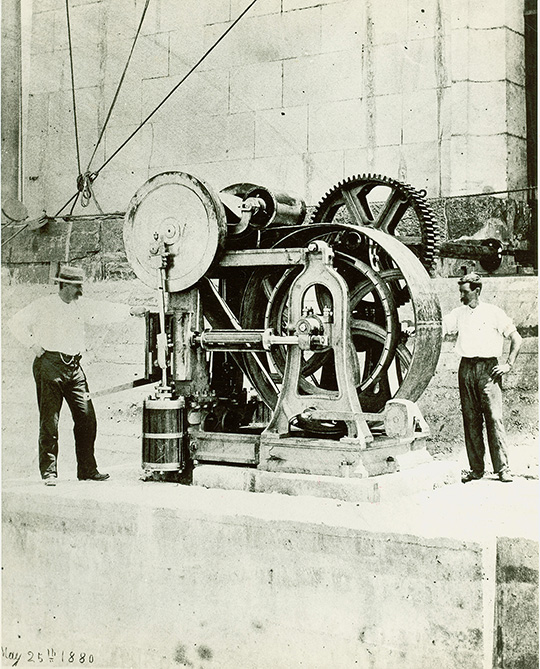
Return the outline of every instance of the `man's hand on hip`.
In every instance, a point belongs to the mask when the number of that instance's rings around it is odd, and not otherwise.
[[[497,379],[505,374],[506,374],[511,370],[511,366],[507,363],[502,363],[504,364],[497,365],[494,367],[491,373],[492,377],[496,378]]]

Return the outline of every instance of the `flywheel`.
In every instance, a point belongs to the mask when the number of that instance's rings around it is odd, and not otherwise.
[[[377,229],[396,237],[417,255],[428,272],[432,272],[437,255],[440,235],[434,212],[426,200],[424,191],[419,191],[411,186],[385,176],[368,174],[350,177],[335,185],[320,201],[312,215],[310,223],[335,223],[364,226]],[[372,245],[369,261],[373,268],[377,269],[376,247]]]
[[[352,343],[355,349],[360,372],[356,388],[363,411],[380,412],[392,397],[415,401],[425,389],[435,371],[442,341],[441,313],[437,295],[428,274],[417,257],[393,236],[367,226],[339,224],[335,223],[302,226],[279,241],[276,246],[282,248],[302,246],[319,238],[329,244],[335,252],[335,267],[347,283],[349,291],[349,313]],[[282,270],[261,268],[252,274],[246,285],[239,320],[245,329],[269,328],[277,333],[286,334],[289,290],[299,269]],[[275,406],[286,363],[286,349],[277,345],[271,352],[244,356],[243,368],[255,389],[271,408]],[[334,364],[328,352],[305,353],[299,385],[301,392],[308,395],[335,392]],[[328,297],[315,286],[311,300],[315,313],[322,313],[329,306]],[[336,427],[319,425],[316,432],[332,434]],[[376,258],[378,267],[374,268],[370,259]]]

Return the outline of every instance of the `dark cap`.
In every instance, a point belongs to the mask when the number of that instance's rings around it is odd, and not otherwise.
[[[65,265],[60,271],[58,276],[54,278],[54,282],[73,284],[81,284],[84,282],[85,278],[84,270],[78,267]]]

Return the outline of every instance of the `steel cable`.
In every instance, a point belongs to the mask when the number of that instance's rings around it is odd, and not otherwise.
[[[119,152],[139,131],[149,120],[165,103],[210,54],[251,8],[258,0],[253,0],[241,13],[216,41],[192,67],[182,79],[177,83],[154,109],[128,137],[110,156],[95,173],[96,177],[101,171]]]
[[[97,177],[102,170],[124,147],[139,131],[198,67],[236,25],[258,0],[253,0],[251,2],[217,40],[203,55],[181,80],[180,80],[154,109],[128,137],[111,155],[101,166],[99,169],[92,173],[93,180]],[[79,195],[80,191],[72,196],[62,207],[57,213],[55,217],[59,215],[68,204]],[[81,174],[78,143],[77,139],[77,152],[79,167],[79,176]],[[76,136],[77,134],[77,124],[75,115]],[[75,102],[74,88],[73,86],[73,98]],[[70,40],[70,55],[71,53],[71,38]],[[73,67],[72,69],[72,83],[73,81]],[[71,212],[76,203],[74,203]],[[66,0],[66,8],[68,1]]]
[[[65,1],[66,9],[66,14],[69,50],[72,91],[74,122],[76,147],[78,171],[79,175],[81,171],[80,152],[79,145],[78,126],[77,117],[74,74],[73,55],[71,35],[71,29],[69,9],[69,5],[68,0]]]
[[[134,40],[131,47],[130,52],[116,90],[105,120],[93,152],[88,163],[87,172],[89,172],[92,161],[93,160],[103,137],[106,128],[119,94],[122,85],[129,65],[143,24],[150,0],[146,0],[146,1]]]
[[[25,224],[25,225],[12,235],[6,240],[2,241],[1,247],[2,245],[2,247],[17,236],[19,234],[25,230],[28,226],[30,224]]]

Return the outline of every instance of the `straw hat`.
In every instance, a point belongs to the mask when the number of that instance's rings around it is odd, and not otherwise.
[[[58,282],[72,284],[81,284],[84,282],[85,278],[84,270],[78,267],[66,265],[67,266],[62,267],[60,271],[58,276],[54,278],[54,282]]]

